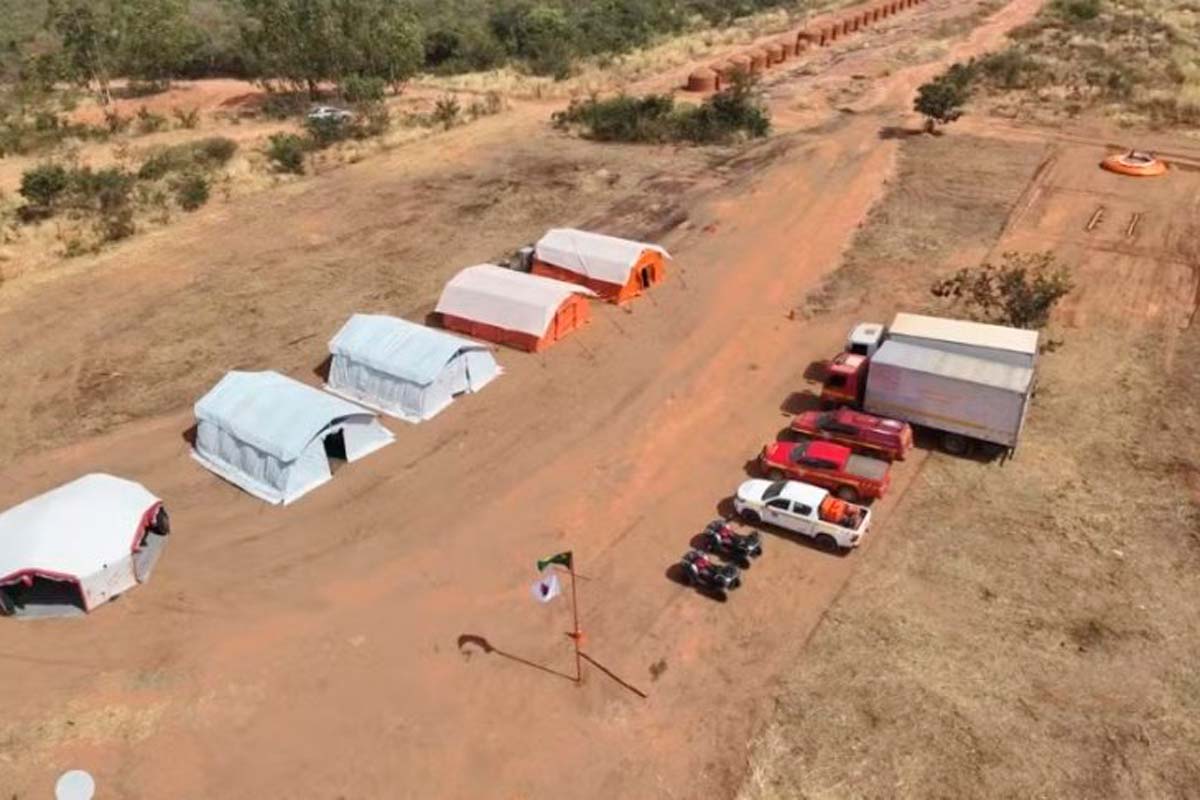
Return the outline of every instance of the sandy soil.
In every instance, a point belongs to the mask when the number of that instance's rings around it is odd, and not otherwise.
[[[899,141],[880,132],[905,126],[912,89],[950,60],[983,51],[1036,10],[1036,0],[1016,0],[934,61],[881,75],[837,116],[740,153],[594,147],[548,132],[544,114],[512,113],[307,182],[233,202],[42,279],[18,282],[0,294],[0,338],[7,352],[0,452],[25,458],[0,473],[0,504],[7,504],[87,470],[104,469],[142,480],[170,501],[177,531],[153,581],[83,621],[8,625],[0,669],[0,768],[8,793],[36,797],[63,768],[86,766],[113,797],[495,797],[729,795],[741,783],[745,741],[763,716],[762,695],[800,653],[805,637],[867,550],[840,560],[775,536],[738,597],[721,606],[674,584],[663,573],[744,475],[742,465],[804,399],[794,396],[805,366],[835,350],[852,316],[832,314],[804,323],[790,314],[832,268],[891,173]],[[500,255],[551,224],[580,221],[660,238],[678,255],[673,280],[629,311],[601,308],[591,329],[540,357],[502,353],[507,376],[428,425],[398,428],[398,441],[290,509],[267,508],[199,469],[186,457],[187,405],[225,369],[274,367],[313,380],[324,340],[351,311],[384,310],[420,318],[444,278],[460,265]],[[534,558],[565,547],[576,550],[588,654],[650,697],[642,700],[591,666],[582,687],[542,670],[457,644],[465,633],[556,672],[571,669],[567,606],[535,607],[527,596]],[[772,84],[772,102],[784,110],[872,71],[905,36],[958,11],[947,3],[929,3],[892,32],[844,54],[829,80]],[[887,541],[893,507],[921,463],[909,463],[881,512],[873,541]]]
[[[931,455],[896,510],[890,530],[813,635],[810,646],[775,698],[775,712],[758,734],[742,799],[796,797],[933,797],[1194,798],[1200,775],[1200,701],[1192,666],[1197,658],[1200,506],[1196,348],[1200,266],[1195,247],[1197,170],[1181,166],[1160,182],[1124,179],[1096,168],[1115,132],[1095,129],[1050,133],[982,123],[970,126],[990,136],[965,143],[980,161],[1009,165],[1027,181],[1003,215],[969,191],[930,193],[932,165],[963,162],[962,142],[921,140],[905,144],[900,180],[858,240],[849,260],[880,255],[879,242],[912,235],[909,220],[893,218],[917,196],[927,196],[931,212],[951,221],[970,213],[1007,222],[990,252],[1051,250],[1072,269],[1077,285],[1050,332],[1062,345],[1043,356],[1035,405],[1017,457],[1001,467]],[[875,259],[897,293],[917,297],[928,283],[926,273],[910,273],[902,260]],[[935,270],[955,266],[952,253],[930,253]],[[1183,142],[1151,135],[1164,151],[1183,151]],[[831,302],[851,301],[835,286]]]

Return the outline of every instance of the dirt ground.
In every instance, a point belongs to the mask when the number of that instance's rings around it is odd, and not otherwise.
[[[990,250],[1051,251],[1072,268],[1077,285],[1049,334],[1062,345],[1042,357],[1036,403],[1016,458],[1000,467],[931,455],[894,511],[889,527],[813,635],[808,648],[777,694],[773,713],[757,734],[741,799],[806,797],[931,797],[1196,798],[1200,781],[1200,695],[1192,667],[1200,653],[1200,612],[1193,601],[1200,586],[1200,372],[1192,355],[1199,342],[1200,263],[1195,247],[1197,173],[1182,167],[1160,182],[1127,181],[1095,168],[1108,149],[1081,133],[1069,142],[1012,130],[1010,139],[965,139],[978,160],[1011,167],[1027,184],[1005,215],[974,192],[945,191],[937,164],[965,164],[964,141],[912,139],[903,148],[899,178],[846,257],[856,277],[867,260],[898,290],[917,297],[928,281],[923,271],[912,275],[894,245],[904,241],[915,252],[910,209],[916,196],[947,221],[964,215],[1004,221],[1004,233]],[[853,294],[853,280],[833,281],[821,303],[878,305]],[[941,247],[928,255],[934,265],[955,266],[957,253]]]
[[[815,664],[804,642],[859,563],[866,576],[896,574],[888,560],[913,537],[906,530],[970,508],[913,501],[934,470],[970,475],[977,467],[919,457],[905,465],[865,550],[838,559],[777,536],[730,604],[716,604],[666,579],[664,572],[745,475],[743,464],[802,406],[805,368],[837,349],[850,322],[894,306],[893,286],[877,283],[868,307],[846,288],[862,260],[835,274],[842,252],[887,186],[901,149],[955,160],[907,211],[933,226],[947,198],[964,233],[951,247],[928,230],[888,246],[923,244],[922,258],[897,263],[904,280],[985,254],[996,238],[1048,236],[1029,220],[1052,220],[1049,183],[1027,188],[1029,174],[1073,176],[1079,164],[1037,170],[1041,155],[1010,144],[1001,158],[975,159],[971,147],[908,137],[912,89],[948,63],[988,49],[1037,10],[1037,0],[1015,0],[976,26],[905,62],[912,38],[975,9],[935,0],[829,54],[818,75],[784,72],[767,82],[780,135],[743,151],[597,147],[549,131],[546,108],[502,115],[310,180],[230,202],[101,255],[6,285],[0,295],[4,428],[0,433],[0,505],[7,505],[86,471],[107,470],[143,481],[170,503],[176,533],[152,581],[82,621],[7,625],[0,660],[0,790],[21,797],[41,797],[63,769],[89,768],[110,797],[730,797],[744,784],[748,738],[780,724],[765,696],[797,705],[795,668]],[[275,368],[315,383],[325,341],[352,311],[384,311],[420,320],[446,277],[465,264],[499,257],[563,222],[661,239],[677,257],[670,282],[627,311],[603,306],[591,328],[539,357],[503,352],[504,378],[422,427],[396,426],[397,444],[341,471],[331,484],[287,509],[268,508],[198,468],[186,455],[191,403],[227,369]],[[566,604],[538,607],[527,597],[536,558],[568,547],[577,553],[587,654],[648,697],[642,699],[590,664],[582,688],[553,673],[572,670]],[[1101,303],[1152,297],[1172,308],[1180,293],[1151,283],[1114,244],[1114,257],[1136,292],[1103,285],[1067,311],[1078,329],[1091,331]],[[1165,230],[1189,194],[1184,175],[1153,219]],[[858,794],[832,782],[811,789],[829,796]],[[486,653],[460,637],[485,637],[498,652]],[[756,757],[751,775],[774,780]],[[1071,331],[1064,354],[1084,337]],[[813,741],[796,732],[789,747]]]

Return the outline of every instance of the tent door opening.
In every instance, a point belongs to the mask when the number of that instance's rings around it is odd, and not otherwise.
[[[79,587],[75,582],[63,580],[55,580],[35,575],[29,583],[19,582],[0,587],[0,613],[6,612],[16,616],[39,617],[70,616],[84,613],[85,609]]]
[[[335,472],[347,462],[347,454],[344,433],[340,428],[324,436],[323,445],[331,473]]]
[[[653,284],[653,269],[649,266],[645,266],[640,269],[639,275],[640,287],[643,289],[649,289]]]

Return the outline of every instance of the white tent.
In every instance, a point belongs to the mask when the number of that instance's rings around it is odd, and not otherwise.
[[[671,256],[662,246],[573,229],[551,229],[535,245],[535,258],[540,261],[557,266],[586,277],[623,286],[630,278],[630,272],[647,251],[657,252],[667,259]]]
[[[416,422],[431,418],[450,404],[458,394],[478,391],[501,372],[489,346],[390,316],[354,314],[329,343],[331,359],[327,388],[343,397],[407,421]]]
[[[380,425],[374,413],[275,372],[230,372],[195,405],[197,428],[193,457],[208,469],[267,502],[286,505],[331,479],[330,455],[352,462],[392,442],[393,435]]]
[[[88,611],[147,579],[157,559],[167,530],[160,500],[138,483],[99,473],[85,476],[26,501],[0,514],[0,610],[33,615]]]
[[[574,294],[595,296],[594,292],[578,285],[508,269],[489,263],[463,269],[446,284],[435,311],[440,313],[538,337],[543,337],[562,304]]]

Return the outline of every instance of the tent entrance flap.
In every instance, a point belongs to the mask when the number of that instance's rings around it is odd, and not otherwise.
[[[326,457],[329,461],[330,470],[334,471],[347,462],[347,454],[344,430],[339,428],[326,434],[323,438],[323,444]]]
[[[79,583],[72,580],[64,579],[58,580],[39,575],[33,575],[0,587],[0,606],[11,610],[12,615],[27,617],[57,617],[82,615],[86,611]]]

